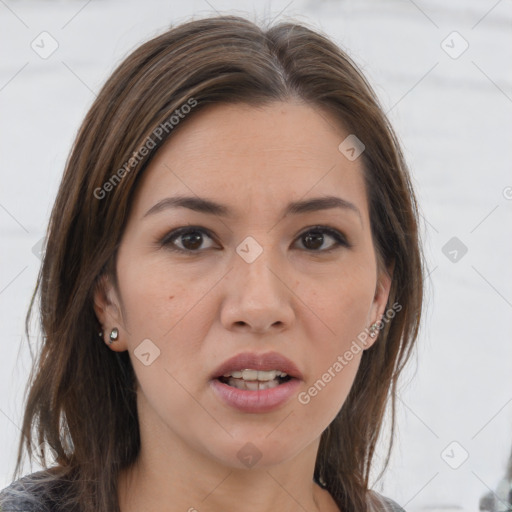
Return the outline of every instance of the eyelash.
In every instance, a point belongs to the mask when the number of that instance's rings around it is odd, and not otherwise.
[[[207,229],[197,226],[188,226],[176,229],[165,235],[159,242],[160,246],[164,246],[170,251],[189,254],[199,253],[205,251],[200,249],[196,250],[183,249],[176,246],[173,241],[181,236],[191,233],[199,233],[206,234],[210,239],[215,240],[215,239]],[[297,237],[297,240],[301,239],[307,234],[313,232],[328,235],[334,239],[335,242],[332,248],[322,250],[304,249],[307,252],[313,253],[327,254],[341,247],[351,248],[352,247],[343,234],[337,230],[326,226],[313,226],[304,231]]]

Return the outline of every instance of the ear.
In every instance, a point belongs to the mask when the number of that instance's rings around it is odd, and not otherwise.
[[[104,341],[108,347],[115,351],[122,351],[127,350],[126,337],[126,329],[124,329],[124,321],[121,313],[120,300],[111,279],[104,273],[97,280],[93,294],[94,310],[98,320],[102,327]],[[118,329],[119,333],[118,338],[114,343],[110,344],[109,339],[110,333],[114,327]]]
[[[394,264],[387,268],[385,268],[379,271],[374,297],[369,316],[369,327],[375,323],[382,328],[383,325],[382,321],[385,315],[386,311],[385,309],[388,301],[392,281]],[[365,350],[371,347],[378,339],[381,328],[377,328],[377,334],[374,338],[368,337],[367,342],[368,342]]]

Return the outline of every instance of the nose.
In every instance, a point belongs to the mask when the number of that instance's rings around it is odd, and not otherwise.
[[[257,333],[276,332],[289,328],[293,322],[295,314],[293,307],[293,292],[290,288],[282,265],[278,265],[271,257],[271,250],[267,248],[253,261],[249,263],[235,253],[233,259],[234,267],[225,279],[226,289],[221,312],[221,321],[226,329]]]

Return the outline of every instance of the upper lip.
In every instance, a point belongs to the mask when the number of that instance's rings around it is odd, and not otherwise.
[[[294,363],[290,360],[277,352],[267,352],[262,354],[251,352],[244,352],[234,356],[222,363],[212,374],[212,379],[221,378],[224,374],[245,369],[251,369],[264,371],[279,370],[286,373],[292,378],[302,379],[302,374]]]

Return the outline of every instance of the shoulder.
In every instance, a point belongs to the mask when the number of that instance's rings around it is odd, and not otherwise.
[[[397,503],[391,499],[383,496],[375,491],[369,491],[368,496],[368,512],[405,512],[405,510]]]
[[[0,512],[54,512],[55,508],[51,499],[51,490],[56,482],[55,476],[48,470],[43,470],[25,476],[13,482],[8,486],[0,491]]]

